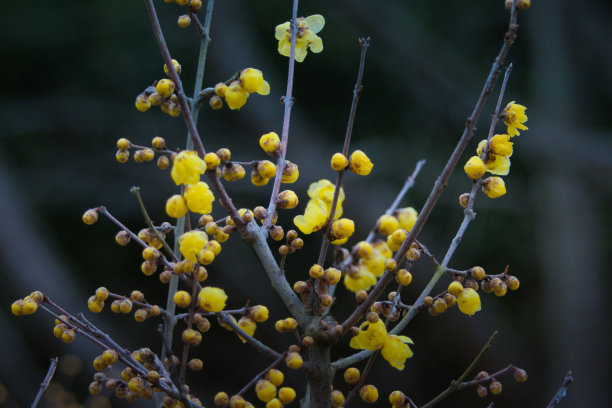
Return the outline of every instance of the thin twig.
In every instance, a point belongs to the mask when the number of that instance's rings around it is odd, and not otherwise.
[[[276,206],[276,202],[279,191],[283,173],[285,166],[285,160],[287,149],[291,111],[293,104],[293,98],[292,94],[294,78],[295,64],[295,52],[297,36],[297,20],[298,0],[293,0],[292,16],[291,23],[291,37],[290,52],[286,93],[283,100],[284,106],[283,126],[281,136],[281,146],[280,155],[277,164],[277,169],[269,204],[262,228],[267,232],[271,225]]]
[[[230,315],[222,311],[217,313],[217,317],[218,316],[222,322],[230,326],[235,332],[246,340],[246,341],[263,354],[264,354],[272,358],[277,359],[281,357],[281,354],[267,346],[258,340],[254,338],[248,334],[234,322]]]
[[[567,388],[574,382],[574,378],[570,369],[567,373],[561,386],[547,406],[547,408],[553,408],[557,407],[561,400],[566,396],[567,392]]]
[[[48,369],[47,373],[42,382],[34,400],[30,407],[35,408],[38,404],[41,398],[45,391],[49,386],[58,364],[58,357],[50,359],[50,365]]]
[[[163,246],[166,250],[169,255],[173,258],[174,262],[180,261],[169,246],[165,239],[161,234],[155,227],[153,222],[150,217],[147,211],[141,196],[139,187],[134,186],[129,191],[135,196],[145,220],[145,221],[153,235],[161,242]]]
[[[498,77],[509,49],[515,39],[518,28],[516,6],[513,6],[510,18],[509,26],[504,38],[504,44],[495,60],[472,114],[468,117],[464,131],[452,154],[439,177],[436,181],[428,198],[420,212],[414,225],[401,247],[393,258],[398,262],[404,258],[411,245],[416,239],[442,193],[446,188],[447,183],[469,141],[473,134],[480,115]],[[370,307],[382,293],[393,277],[396,271],[386,271],[363,303],[342,323],[343,333],[347,333],[349,328],[353,326]]]
[[[258,380],[264,377],[266,373],[275,367],[282,362],[285,357],[286,353],[283,353],[271,364],[259,373],[240,390],[236,395],[242,396],[252,387],[256,384]],[[224,406],[229,406],[229,403]]]
[[[362,81],[367,50],[370,44],[370,37],[358,39],[361,47],[361,52],[358,75],[353,91],[353,95],[351,107],[344,140],[343,151],[343,155],[347,157],[350,144],[356,113],[358,102],[361,95],[362,88]],[[318,260],[318,264],[323,266],[330,240],[331,229],[335,218],[336,207],[339,199],[343,176],[346,170],[338,171],[334,193],[331,205],[330,212],[323,235],[323,239]]]
[[[486,351],[490,348],[492,343],[498,332],[494,331],[493,333],[477,355],[463,373],[457,380],[451,381],[450,386],[443,391],[437,396],[433,399],[427,403],[421,406],[421,408],[429,408],[435,405],[440,402],[452,393],[460,389],[460,385],[478,363]]]

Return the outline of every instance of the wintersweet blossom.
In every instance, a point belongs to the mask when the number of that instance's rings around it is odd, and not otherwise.
[[[368,321],[363,322],[359,327],[359,333],[350,339],[350,347],[357,349],[365,349],[371,351],[375,351],[383,347],[389,338],[384,322],[379,318],[375,323],[371,323]]]
[[[200,179],[200,175],[206,171],[206,163],[199,157],[195,151],[181,151],[176,157],[173,164],[171,175],[176,185],[185,184],[196,184]]]
[[[301,17],[296,20],[297,32],[295,48],[295,61],[302,62],[306,57],[308,48],[315,53],[320,53],[323,49],[322,39],[315,34],[321,31],[325,24],[325,19],[320,15],[313,15],[305,18]],[[289,58],[291,49],[291,26],[290,22],[286,22],[275,27],[275,38],[279,41],[278,46],[278,53]]]
[[[204,247],[208,240],[206,233],[201,231],[191,231],[183,234],[179,239],[179,246],[181,254],[188,260],[191,262],[197,262],[197,255]]]
[[[528,118],[525,113],[526,107],[522,105],[516,104],[512,100],[506,107],[502,112],[501,117],[504,121],[504,122],[508,127],[508,134],[512,137],[519,135],[521,133],[516,129],[525,130],[529,129],[524,125]]]
[[[406,336],[389,335],[383,322],[379,319],[375,323],[365,322],[360,325],[358,334],[351,339],[350,343],[350,347],[357,349],[363,349],[371,351],[381,350],[381,355],[395,368],[403,371],[406,359],[412,357],[413,353],[407,344],[413,344],[412,340]]]
[[[198,295],[198,299],[200,307],[205,311],[210,312],[217,312],[221,311],[225,308],[226,304],[227,296],[223,289],[218,288],[214,287],[205,287],[200,290]]]
[[[188,207],[190,211],[202,214],[209,214],[212,210],[212,204],[215,200],[214,196],[207,183],[201,181],[192,185],[188,185],[185,189],[184,197],[185,197]]]
[[[457,304],[461,312],[470,316],[477,312],[481,310],[481,305],[480,298],[478,294],[474,289],[470,288],[464,288],[462,292],[458,294],[457,299]]]
[[[383,358],[389,362],[391,366],[399,370],[404,370],[406,359],[412,357],[413,353],[408,344],[413,344],[413,342],[408,336],[402,336],[390,335],[388,340],[383,347],[381,351]]]

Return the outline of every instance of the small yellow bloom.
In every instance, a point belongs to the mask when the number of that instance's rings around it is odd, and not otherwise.
[[[239,81],[233,81],[227,88],[225,91],[225,98],[226,102],[230,109],[235,110],[239,109],[246,104],[247,99],[249,94],[242,86]]]
[[[498,134],[493,136],[490,140],[489,145],[491,150],[494,154],[509,157],[513,154],[513,144],[510,140],[510,135],[506,134]]]
[[[161,95],[163,98],[167,98],[171,96],[174,91],[175,87],[175,84],[169,79],[161,79],[156,85],[156,89],[157,93]]]
[[[403,229],[410,232],[415,223],[418,217],[418,212],[412,207],[405,207],[395,211],[395,215],[399,222],[399,228]]]
[[[355,293],[361,290],[367,290],[376,284],[377,280],[373,273],[369,272],[366,267],[360,268],[358,273],[353,276],[347,273],[345,276],[344,281],[345,287],[349,290]]]
[[[299,177],[299,169],[297,165],[296,164],[289,161],[286,161],[281,180],[281,183],[287,184],[294,183]]]
[[[375,351],[382,348],[389,339],[387,331],[383,321],[379,319],[374,323],[370,323],[368,320],[362,323],[359,328],[359,334],[351,338],[350,347],[356,349],[364,349],[372,351]]]
[[[509,172],[511,163],[509,157],[499,155],[495,154],[491,154],[489,158],[485,164],[486,171],[492,174],[499,175],[507,175]]]
[[[295,49],[295,61],[302,62],[306,57],[308,48],[315,53],[320,53],[323,49],[322,39],[315,34],[321,31],[325,23],[323,16],[319,15],[313,15],[305,18],[301,17],[297,19],[297,33]],[[290,22],[286,22],[275,27],[275,38],[279,41],[278,46],[278,51],[281,55],[289,57],[291,46],[291,27]]]
[[[174,296],[173,299],[176,304],[180,307],[183,308],[187,308],[191,303],[191,296],[188,292],[184,291],[177,291]]]
[[[335,185],[325,178],[315,183],[311,183],[307,192],[308,196],[313,199],[317,198],[322,200],[327,206],[327,210],[328,216],[331,211],[331,207],[335,190]],[[343,212],[342,205],[345,198],[345,194],[343,189],[341,186],[339,193],[334,219],[340,218]]]
[[[377,388],[373,385],[365,385],[360,389],[359,393],[360,397],[364,402],[369,403],[373,403],[377,401],[379,396]]]
[[[199,157],[195,151],[181,151],[176,157],[173,164],[171,175],[176,185],[185,184],[196,184],[200,179],[200,175],[206,171],[206,163]]]
[[[294,218],[294,223],[303,233],[308,234],[321,229],[326,222],[329,214],[327,205],[322,199],[310,199],[307,205],[304,215],[299,215]]]
[[[332,157],[331,162],[331,166],[333,170],[337,171],[341,171],[345,169],[348,165],[348,160],[344,154],[340,153],[335,153]]]
[[[355,228],[354,221],[346,218],[341,218],[333,223],[332,228],[332,234],[333,240],[338,240],[350,237],[354,232]]]
[[[365,176],[369,174],[373,168],[373,164],[369,158],[364,152],[360,150],[355,150],[351,155],[349,159],[349,167],[352,172],[356,174]]]
[[[287,387],[283,387],[279,389],[278,393],[278,397],[280,401],[284,404],[290,404],[296,397],[296,392],[293,388]]]
[[[509,136],[513,137],[518,135],[521,133],[516,129],[525,130],[529,129],[524,125],[528,118],[525,113],[526,107],[518,104],[515,104],[513,100],[506,107],[502,113],[501,117],[504,121],[504,122],[508,127],[508,132]]]
[[[209,214],[212,210],[212,204],[215,200],[214,196],[207,183],[203,182],[199,182],[195,184],[189,185],[185,188],[184,198],[185,197],[189,210],[201,214]]]
[[[237,324],[241,329],[245,331],[249,336],[253,336],[256,330],[256,325],[255,321],[248,317],[243,316],[239,320]],[[247,343],[245,339],[239,335],[238,336],[243,343]]]
[[[390,235],[387,238],[387,244],[390,249],[395,252],[396,251],[400,248],[407,236],[407,231],[403,229],[400,228],[395,231]]]
[[[292,209],[297,206],[299,201],[297,195],[291,190],[285,190],[280,192],[277,197],[276,204],[278,208],[287,209]]]
[[[217,312],[221,311],[225,308],[226,304],[227,296],[223,289],[218,288],[214,287],[205,287],[200,290],[198,296],[199,304],[201,308],[205,311],[210,312]]]
[[[179,245],[181,254],[189,261],[194,263],[198,262],[197,258],[197,254],[203,249],[208,240],[206,233],[201,231],[191,231],[183,234],[179,239]]]
[[[480,298],[478,294],[474,289],[470,288],[465,288],[457,297],[457,304],[461,312],[468,315],[472,316],[476,312],[481,310],[481,305]]]
[[[390,365],[399,370],[403,370],[404,368],[406,359],[412,357],[413,353],[407,344],[413,344],[412,340],[409,337],[403,336],[390,335],[388,340],[383,347],[381,353],[384,359],[388,361]]]
[[[256,384],[255,389],[257,396],[260,400],[264,402],[268,402],[275,398],[277,393],[277,387],[268,380],[259,380]]]
[[[472,156],[467,162],[464,167],[464,170],[470,179],[476,180],[482,177],[485,173],[485,163],[477,156]]]
[[[490,177],[485,179],[482,185],[482,191],[490,198],[497,198],[505,194],[506,192],[505,184],[503,179],[499,177]]]
[[[393,216],[384,214],[379,218],[377,223],[378,227],[378,232],[383,235],[387,236],[391,234],[399,228],[399,223],[398,219]]]
[[[264,80],[262,72],[260,70],[253,68],[247,68],[241,71],[239,79],[243,89],[250,93],[254,93],[260,91],[263,87]]]
[[[173,195],[167,200],[166,205],[166,213],[171,217],[175,218],[179,218],[183,217],[187,213],[188,209],[186,201],[184,197],[180,195]]]
[[[251,315],[253,319],[257,322],[264,322],[268,319],[269,315],[269,311],[267,307],[262,305],[256,305],[251,308]]]
[[[268,154],[272,156],[276,156],[280,154],[281,144],[280,138],[276,132],[271,132],[261,136],[259,143],[262,149]]]

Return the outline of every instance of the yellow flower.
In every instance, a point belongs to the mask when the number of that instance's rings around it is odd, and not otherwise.
[[[363,265],[366,269],[376,277],[380,277],[384,273],[385,269],[385,260],[390,257],[385,257],[378,249],[374,249],[372,256],[366,259],[361,259],[359,262],[360,267]]]
[[[212,210],[212,204],[214,201],[214,196],[208,185],[204,182],[198,182],[197,184],[189,185],[186,187],[184,195],[188,207],[190,211],[202,214],[209,214]]]
[[[334,222],[332,226],[332,234],[333,240],[341,240],[350,237],[354,232],[355,228],[354,221],[346,218],[342,218]]]
[[[226,102],[230,109],[235,110],[239,109],[246,104],[249,93],[244,89],[239,81],[233,81],[227,88],[225,91],[225,98]]]
[[[239,79],[243,89],[250,93],[259,92],[263,87],[264,80],[262,72],[260,70],[252,68],[247,68],[241,71]]]
[[[526,107],[518,104],[515,104],[513,100],[506,107],[502,113],[501,117],[504,121],[504,122],[508,127],[508,132],[509,136],[513,137],[518,135],[521,133],[516,129],[525,130],[529,129],[522,123],[527,122],[527,117],[525,113]]]
[[[305,18],[301,17],[297,19],[297,33],[295,49],[295,61],[302,62],[306,57],[308,48],[315,53],[320,53],[323,49],[322,39],[315,34],[321,31],[325,24],[324,16],[318,15],[313,15]],[[286,22],[275,27],[275,38],[279,41],[278,46],[278,51],[281,55],[289,57],[291,46],[291,27],[290,22]]]
[[[281,183],[285,183],[287,184],[294,183],[299,177],[299,169],[297,165],[296,164],[289,161],[286,161],[281,180]]]
[[[464,167],[464,170],[470,179],[476,180],[482,177],[485,173],[485,163],[477,156],[472,156],[467,162]]]
[[[349,158],[349,167],[352,172],[356,174],[365,176],[369,174],[373,168],[373,164],[369,158],[364,152],[360,150],[355,150]]]
[[[403,336],[390,335],[387,342],[384,345],[381,351],[383,358],[389,362],[391,366],[399,370],[403,370],[406,359],[412,357],[413,353],[407,344],[413,344],[412,340],[409,337]]]
[[[511,165],[509,157],[499,155],[495,154],[491,154],[489,158],[485,163],[486,171],[492,174],[499,175],[506,175],[509,173],[510,165]]]
[[[377,283],[376,276],[364,267],[358,269],[360,270],[358,272],[354,277],[347,273],[345,276],[344,281],[345,287],[349,290],[356,293],[360,290],[367,290]]]
[[[224,309],[226,305],[227,296],[223,290],[219,288],[213,287],[205,287],[200,290],[198,296],[199,304],[201,308],[205,311],[210,312],[218,312]]]
[[[249,336],[253,336],[256,330],[256,325],[255,321],[248,317],[243,316],[239,320],[237,324],[240,328],[246,332]],[[238,336],[243,343],[246,343],[246,341],[242,336],[238,335]]]
[[[294,218],[294,223],[303,233],[308,234],[321,229],[326,222],[329,214],[327,205],[323,200],[316,198],[309,200],[304,215],[299,215]]]
[[[198,262],[197,258],[197,254],[203,249],[208,240],[206,233],[201,231],[191,231],[183,234],[179,239],[179,245],[181,254],[188,260],[194,263]]]
[[[377,228],[379,233],[385,236],[389,235],[399,228],[399,223],[398,219],[390,215],[385,214],[380,217],[379,218],[377,223],[378,227]]]
[[[262,149],[268,154],[272,156],[280,155],[281,146],[281,142],[279,137],[276,132],[271,132],[261,136],[259,143]]]
[[[497,198],[505,194],[506,192],[505,184],[502,178],[498,177],[489,177],[483,181],[482,187],[482,191],[490,198]]]
[[[179,218],[184,217],[188,210],[186,201],[184,197],[180,195],[173,195],[167,200],[166,207],[166,213],[171,217],[175,218]]]
[[[375,351],[382,348],[389,339],[389,336],[383,321],[379,319],[374,323],[370,323],[368,320],[362,323],[359,328],[359,334],[351,338],[350,347],[356,349],[364,349],[372,351]]]
[[[412,207],[407,207],[396,210],[395,215],[399,222],[399,228],[403,229],[407,231],[410,231],[414,225],[418,217],[418,212]]]
[[[315,183],[311,183],[307,192],[308,196],[311,198],[317,198],[323,200],[327,204],[328,208],[328,215],[330,211],[335,189],[335,185],[330,181],[326,179],[322,179]],[[339,193],[338,200],[336,208],[335,217],[333,218],[337,219],[340,218],[343,212],[342,206],[345,196],[343,188],[341,186]]]
[[[495,134],[490,140],[489,145],[491,150],[494,154],[509,157],[513,154],[513,144],[510,140],[510,135],[506,134]]]
[[[481,310],[481,305],[480,298],[478,294],[474,289],[470,288],[465,288],[457,297],[457,304],[461,312],[468,315],[472,315],[476,312]]]
[[[176,157],[173,164],[171,175],[176,185],[185,184],[196,184],[200,179],[200,175],[205,173],[206,165],[204,161],[199,157],[195,151],[181,151]]]

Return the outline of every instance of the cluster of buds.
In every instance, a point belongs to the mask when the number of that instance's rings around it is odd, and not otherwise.
[[[156,152],[160,154],[157,160],[157,166],[163,170],[167,169],[174,160],[177,154],[167,149],[165,139],[156,135],[151,142],[151,147],[141,146],[132,144],[131,141],[125,138],[121,138],[117,140],[117,151],[115,155],[116,160],[121,163],[126,163],[130,155],[129,149],[133,148],[135,150],[133,158],[136,163],[148,162],[152,161],[155,157]]]
[[[25,297],[25,298],[14,301],[11,306],[11,310],[14,315],[19,316],[32,314],[36,312],[38,308],[38,304],[44,300],[44,296],[41,291],[36,291]]]
[[[262,72],[254,68],[246,68],[239,73],[237,80],[233,80],[228,84],[221,82],[215,85],[214,90],[215,95],[210,98],[209,105],[216,110],[221,109],[223,105],[223,98],[231,110],[238,110],[246,104],[248,98],[251,93],[257,93],[261,95],[268,95],[270,92],[270,86],[268,82],[264,80]]]
[[[145,112],[149,110],[152,106],[155,107],[159,106],[161,111],[175,117],[179,116],[182,110],[178,97],[175,92],[176,84],[170,79],[164,78],[159,80],[152,86],[147,87],[142,93],[138,95],[135,101],[135,106],[138,111]],[[177,74],[181,74],[181,65],[173,58],[172,63]],[[168,75],[169,71],[166,65],[164,65],[164,72]]]

